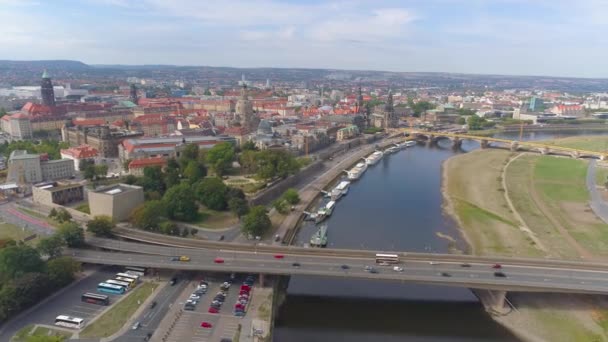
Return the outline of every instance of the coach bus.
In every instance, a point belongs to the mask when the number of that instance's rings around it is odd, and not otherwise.
[[[102,292],[114,294],[124,294],[126,290],[126,288],[124,287],[111,284],[107,283],[99,283],[97,287],[97,291]]]
[[[395,264],[399,263],[399,256],[396,254],[376,254],[376,263],[382,265],[386,265]]]
[[[136,282],[138,281],[140,277],[138,275],[127,273],[117,273],[116,276],[119,277],[132,279],[136,281]]]
[[[141,277],[143,277],[144,276],[146,272],[146,268],[130,266],[126,266],[128,267],[125,267],[126,272],[124,273],[130,273],[135,274]]]
[[[83,327],[84,323],[84,319],[75,317],[71,317],[66,315],[61,315],[56,317],[55,321],[55,325],[69,328],[80,329]]]
[[[111,284],[124,287],[126,292],[127,291],[129,290],[129,283],[113,279],[109,279],[104,282],[106,283]]]
[[[109,297],[105,295],[96,294],[92,293],[83,293],[81,297],[81,301],[83,302],[100,305],[109,305]]]
[[[128,283],[130,289],[134,288],[136,286],[136,282],[134,279],[121,277],[120,276],[116,276],[114,279],[114,280]]]

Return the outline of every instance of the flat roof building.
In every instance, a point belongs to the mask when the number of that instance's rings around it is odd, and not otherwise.
[[[47,183],[43,183],[35,184],[32,188],[32,199],[34,203],[36,203],[48,206],[59,205],[66,205],[84,200],[84,188],[82,184],[74,183],[45,182]]]
[[[128,219],[134,209],[144,203],[144,192],[142,187],[133,185],[122,184],[118,184],[96,189],[92,191],[88,191],[88,198],[91,216],[106,215],[117,221],[123,221]]]

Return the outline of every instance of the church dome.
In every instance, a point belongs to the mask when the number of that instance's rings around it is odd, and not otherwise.
[[[262,119],[264,120],[261,120],[258,126],[257,131],[258,134],[266,134],[271,135],[272,133],[272,129],[270,123],[266,120]]]

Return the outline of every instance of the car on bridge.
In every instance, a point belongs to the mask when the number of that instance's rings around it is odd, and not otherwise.
[[[191,260],[190,257],[186,256],[180,256],[179,259],[179,261],[185,262],[189,262]]]
[[[214,263],[218,263],[218,264],[220,263],[224,263],[224,259],[218,257],[214,259]]]
[[[498,271],[496,272],[494,272],[494,276],[497,277],[506,277],[506,274],[502,272]]]
[[[502,267],[502,265],[497,263],[493,265],[492,268],[495,269],[501,269]]]
[[[285,256],[282,254],[275,254],[274,257],[276,259],[283,259]]]

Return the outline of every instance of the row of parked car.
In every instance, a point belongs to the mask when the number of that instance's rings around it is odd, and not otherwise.
[[[209,286],[207,282],[202,280],[201,280],[198,285],[196,289],[190,296],[186,302],[184,306],[184,310],[190,311],[194,311],[196,308],[196,306],[200,300],[201,296],[205,295],[207,293],[208,287]]]
[[[241,317],[245,315],[246,308],[249,301],[252,287],[255,281],[255,277],[252,275],[248,275],[243,283],[240,288],[239,292],[239,296],[234,306],[234,316]]]
[[[232,274],[230,278],[224,281],[220,286],[220,290],[214,297],[212,301],[208,310],[209,313],[219,313],[221,307],[224,303],[227,295],[227,293],[231,286],[236,275]]]

